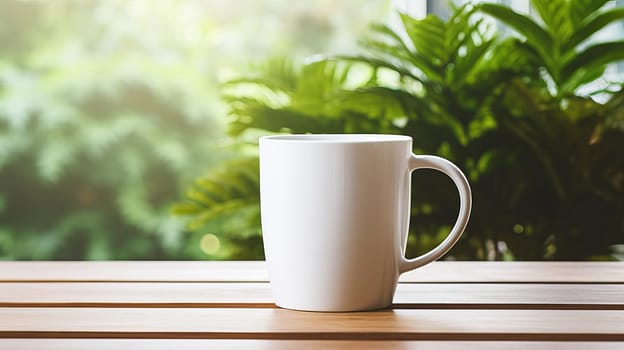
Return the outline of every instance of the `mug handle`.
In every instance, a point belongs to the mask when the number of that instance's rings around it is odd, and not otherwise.
[[[401,247],[401,255],[399,265],[399,272],[402,273],[420,267],[437,259],[447,252],[460,238],[467,224],[470,215],[472,202],[471,190],[466,178],[459,168],[446,159],[435,156],[425,155],[417,155],[411,154],[408,164],[408,170],[411,174],[414,170],[426,168],[437,170],[445,174],[451,178],[457,188],[459,193],[460,205],[458,217],[455,224],[447,237],[436,247],[430,251],[422,255],[412,259],[407,259],[405,256],[404,247]]]

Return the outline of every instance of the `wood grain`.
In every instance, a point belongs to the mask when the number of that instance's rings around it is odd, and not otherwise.
[[[13,283],[0,283],[0,306],[22,307],[29,306],[54,306],[69,307],[73,306],[96,307],[258,307],[270,308],[274,306],[269,283],[92,283],[60,283],[56,282],[28,283]],[[521,309],[539,308],[568,309],[601,309],[624,310],[624,284],[577,285],[573,284],[440,284],[426,283],[418,284],[400,283],[395,296],[395,308],[498,308]]]
[[[139,348],[144,349],[184,348],[347,349],[371,348],[432,349],[624,349],[624,263],[522,262],[437,262],[403,275],[391,309],[374,312],[348,313],[320,313],[298,312],[276,308],[273,303],[265,262],[0,262],[0,339],[0,349],[83,349]]]
[[[116,281],[139,282],[204,282],[208,281],[219,282],[267,282],[268,278],[265,262],[256,261],[234,262],[184,262],[109,261],[105,262],[0,262],[0,281],[77,281],[112,282]],[[401,282],[418,283],[595,283],[624,283],[624,262],[451,262],[444,261],[432,263],[416,270],[401,275]]]
[[[192,282],[218,281],[229,282],[267,282],[268,278],[265,263],[258,261],[230,261],[226,262],[204,261],[72,261],[68,262],[46,261],[11,261],[9,262],[0,262],[0,281],[70,281],[119,282],[127,281],[136,282],[149,281]]]
[[[39,339],[0,339],[0,350],[106,350],[132,349],[151,350],[169,350],[173,349],[196,350],[216,349],[243,350],[257,349],[276,350],[292,349],[305,350],[332,350],[336,349],[355,350],[365,349],[374,350],[396,349],[409,350],[524,350],[620,350],[624,348],[624,342],[561,342],[551,341],[547,342],[533,341],[372,341],[350,340],[239,340],[227,339],[174,339]]]
[[[154,338],[275,339],[340,340],[490,340],[587,341],[591,340],[624,341],[624,311],[566,310],[388,310],[373,312],[347,313],[317,313],[301,312],[279,309],[195,309],[76,308],[0,308],[0,337],[9,338],[37,337],[48,338]]]

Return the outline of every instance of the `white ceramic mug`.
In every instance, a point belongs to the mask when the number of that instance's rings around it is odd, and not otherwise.
[[[261,137],[260,142],[260,172],[261,214],[265,254],[269,269],[269,276],[276,304],[283,308],[312,311],[358,311],[384,308],[391,304],[399,275],[438,259],[458,241],[468,221],[471,208],[471,190],[465,177],[455,165],[445,159],[433,156],[412,154],[412,137],[395,135],[342,135],[290,135]],[[458,188],[460,206],[458,219],[447,238],[433,250],[413,259],[407,259],[404,254],[407,239],[410,211],[410,180],[412,171],[421,168],[436,169],[448,175]]]

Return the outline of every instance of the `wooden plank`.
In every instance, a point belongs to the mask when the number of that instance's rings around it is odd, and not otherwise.
[[[353,349],[361,349],[382,350],[387,349],[420,350],[426,349],[435,350],[530,350],[620,350],[624,348],[624,342],[571,342],[509,341],[381,341],[335,340],[320,341],[310,340],[244,340],[222,339],[81,339],[1,339],[0,344],[0,350],[82,350],[86,349],[95,350],[111,350],[128,349],[159,350],[182,349],[189,350],[228,349],[232,350],[267,349],[279,350],[284,349],[314,350]]]
[[[166,308],[162,309],[108,308],[0,308],[0,338],[147,338],[277,339],[330,340],[486,340],[589,341],[593,340],[624,341],[624,312],[617,311],[573,310],[388,310],[373,312],[345,313],[321,313],[299,312],[280,309],[212,309]]]
[[[511,309],[601,309],[624,310],[624,284],[507,284],[503,283],[491,284],[434,284],[423,284],[400,283],[397,288],[394,300],[395,308],[475,308],[486,309],[490,308]]]
[[[31,306],[138,307],[274,307],[269,283],[76,283],[40,282],[42,283],[0,283],[0,306],[21,307]],[[579,284],[415,284],[403,283],[398,286],[395,298],[396,308],[502,308],[520,309],[541,308],[574,309],[601,309],[624,310],[624,284]]]
[[[9,261],[0,263],[0,281],[92,281],[96,282],[135,281],[165,281],[178,282],[211,281],[238,282],[267,282],[268,278],[265,263],[260,261],[230,261],[226,262],[210,261],[71,261],[58,262],[41,261]]]
[[[225,283],[221,282],[197,283],[154,282],[134,283],[130,282],[120,283],[103,282],[99,283],[87,282],[58,283],[58,282],[22,283],[0,283],[0,306],[50,306],[123,307],[261,307],[275,307],[269,283]]]
[[[182,262],[178,261],[166,262],[91,261],[89,262],[0,262],[0,281],[81,281],[112,282],[117,281],[150,282],[202,282],[206,281],[241,282],[262,282],[269,281],[265,262],[256,261],[216,262]],[[433,282],[446,283],[624,283],[624,262],[481,262],[463,261],[459,262],[444,261],[433,263],[402,275],[401,281],[412,283],[429,283]]]
[[[624,283],[624,262],[492,262],[463,261],[459,262],[435,262],[419,269],[408,272],[402,275],[400,281],[405,282],[469,283],[599,283]]]

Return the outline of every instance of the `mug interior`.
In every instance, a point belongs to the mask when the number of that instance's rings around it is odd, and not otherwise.
[[[410,141],[412,137],[401,135],[373,134],[298,134],[296,135],[274,135],[261,137],[262,140],[281,141],[317,142],[326,143],[351,143],[374,142],[387,142],[406,141]]]

